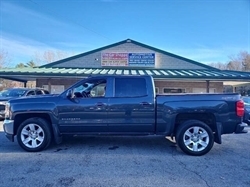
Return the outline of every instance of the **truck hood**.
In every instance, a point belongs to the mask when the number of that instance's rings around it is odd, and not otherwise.
[[[25,97],[13,98],[10,100],[9,101],[10,104],[23,103],[39,103],[43,102],[41,103],[47,102],[45,103],[52,102],[57,102],[60,97],[61,96],[54,94],[56,95],[49,94],[48,95],[44,95],[32,96]]]
[[[16,97],[0,97],[0,101],[7,101],[14,98]]]

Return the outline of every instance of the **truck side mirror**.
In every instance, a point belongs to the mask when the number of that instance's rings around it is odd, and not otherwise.
[[[69,99],[73,98],[73,93],[72,89],[69,89],[66,94],[66,97]]]

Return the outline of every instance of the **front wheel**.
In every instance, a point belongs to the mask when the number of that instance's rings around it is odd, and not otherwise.
[[[31,152],[35,152],[40,151],[47,147],[50,144],[51,140],[51,133],[48,122],[41,118],[30,118],[26,120],[19,126],[19,127],[17,131],[17,140],[20,146],[21,147],[25,150]]]
[[[209,152],[213,146],[214,142],[214,136],[212,131],[210,127],[204,123],[200,121],[196,120],[189,120],[181,124],[177,130],[176,136],[176,140],[178,145],[182,151],[190,155],[196,156],[200,156],[205,154]]]

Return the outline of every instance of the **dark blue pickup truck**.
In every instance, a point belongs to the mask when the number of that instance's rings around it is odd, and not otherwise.
[[[57,143],[61,143],[63,135],[68,134],[93,135],[151,135],[170,136],[175,139],[179,147],[187,154],[198,156],[203,155],[210,151],[215,141],[221,145],[221,134],[239,133],[244,132],[245,125],[242,121],[244,113],[244,104],[239,94],[187,94],[165,95],[156,95],[153,78],[149,76],[97,76],[84,79],[69,88],[59,95],[52,95],[36,97],[23,98],[11,100],[7,103],[5,113],[6,117],[3,125],[6,136],[13,142],[15,134],[20,146],[27,151],[40,151],[48,147],[53,139]]]

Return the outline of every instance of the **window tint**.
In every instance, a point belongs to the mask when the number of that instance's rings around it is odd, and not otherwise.
[[[74,88],[73,92],[75,97],[104,97],[105,95],[106,80],[104,79],[93,79],[95,80],[90,80],[82,82],[82,83]]]
[[[27,94],[27,96],[34,95],[35,95],[35,91],[29,91]]]
[[[4,90],[0,92],[0,96],[5,97],[17,97],[24,96],[26,92],[26,90],[24,89],[6,89],[8,90]]]
[[[43,90],[44,94],[50,94],[49,91],[45,90]]]
[[[101,97],[105,96],[106,87],[106,83],[102,83],[104,84],[100,84],[94,87],[93,86],[93,90],[92,88],[90,92],[91,97]]]
[[[42,95],[44,93],[40,90],[36,90],[36,95]]]
[[[144,78],[116,78],[115,81],[115,97],[136,97],[145,96],[147,95],[147,91],[146,82]]]

